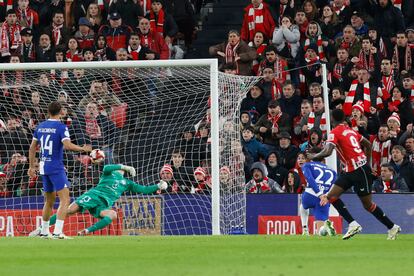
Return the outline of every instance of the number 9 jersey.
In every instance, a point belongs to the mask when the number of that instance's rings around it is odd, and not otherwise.
[[[331,143],[335,146],[340,157],[341,161],[345,166],[345,172],[351,172],[363,166],[367,163],[367,158],[365,154],[361,148],[360,143],[362,136],[344,124],[340,124],[333,129],[328,135],[327,143]]]
[[[58,120],[54,120],[50,119],[43,122],[38,125],[34,132],[33,140],[37,141],[40,146],[39,167],[39,171],[41,175],[50,175],[65,171],[63,160],[63,141],[70,138],[69,132],[65,124],[62,123]]]

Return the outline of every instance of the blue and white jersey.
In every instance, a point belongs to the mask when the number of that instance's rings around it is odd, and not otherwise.
[[[70,138],[69,132],[65,124],[62,123],[58,120],[54,120],[50,119],[39,124],[34,132],[33,140],[37,141],[40,145],[40,151],[39,170],[41,175],[48,175],[55,174],[61,172],[65,170],[63,160],[63,141]]]
[[[330,189],[332,185],[335,181],[337,177],[336,172],[324,164],[320,162],[315,162],[314,161],[306,163],[302,166],[302,170],[307,182],[307,186],[305,192],[318,197],[323,194],[326,194]]]

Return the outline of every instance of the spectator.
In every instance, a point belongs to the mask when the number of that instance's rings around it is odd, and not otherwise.
[[[325,135],[327,130],[326,117],[326,115],[324,107],[324,100],[322,96],[318,95],[313,98],[313,111],[311,111],[308,115],[303,117],[300,123],[300,125],[302,132],[307,132],[313,128],[317,128],[321,130],[322,134]]]
[[[115,53],[111,48],[107,47],[106,39],[104,35],[98,35],[95,41],[94,47],[95,45],[95,51],[94,56],[95,54],[95,60],[99,61],[112,60],[116,60]]]
[[[6,103],[7,107],[12,109],[17,108],[21,108],[23,104],[22,97],[23,90],[22,89],[22,85],[24,77],[24,71],[19,70],[17,71],[3,71],[1,77],[2,77],[3,93],[2,102]],[[9,63],[20,63],[20,57],[14,54],[10,56]]]
[[[6,163],[11,158],[13,154],[17,153],[23,155],[28,152],[30,143],[27,134],[24,129],[19,116],[10,114],[7,120],[7,131],[0,132],[0,156],[2,159],[2,163]]]
[[[247,128],[242,131],[242,142],[243,148],[245,148],[254,161],[255,162],[259,161],[260,158],[265,159],[267,158],[268,152],[268,151],[264,145],[258,141],[257,140],[254,135],[254,129],[250,127],[251,128]]]
[[[348,50],[349,56],[354,57],[358,56],[359,53],[361,49],[361,43],[359,39],[356,35],[355,29],[350,25],[346,25],[343,29],[343,35],[340,37],[336,38],[335,43],[335,47],[336,49],[343,48]]]
[[[5,197],[10,196],[10,194],[7,189],[7,174],[2,171],[0,171],[0,197]]]
[[[249,112],[243,111],[241,111],[240,114],[240,131],[242,132],[245,128],[250,127],[254,127],[251,121],[250,115]]]
[[[299,174],[293,171],[289,171],[286,178],[285,177],[285,181],[283,184],[282,190],[286,193],[291,193],[293,194],[300,193],[302,189],[300,182],[300,179]]]
[[[220,57],[223,61],[221,62],[229,63],[233,62],[237,64],[237,71],[239,75],[251,75],[252,67],[252,61],[256,59],[256,52],[245,43],[244,41],[240,40],[240,36],[238,32],[234,30],[230,30],[228,34],[228,41],[217,45],[211,46],[209,50],[211,56],[216,56]]]
[[[411,133],[410,136],[406,137],[404,144],[404,146],[407,152],[407,158],[410,162],[414,164],[414,138]]]
[[[220,185],[221,189],[225,190],[225,191],[232,188],[232,181],[231,174],[230,170],[228,166],[222,166],[220,169],[219,179],[220,181]]]
[[[246,97],[242,100],[240,110],[241,112],[245,111],[250,113],[252,123],[255,124],[261,116],[267,113],[267,107],[269,100],[264,94],[263,87],[259,84],[254,84],[250,89]]]
[[[329,74],[331,85],[333,87],[341,87],[345,89],[346,90],[348,90],[350,83],[344,81],[344,78],[348,79],[347,73],[349,73],[345,71],[345,69],[348,64],[348,68],[353,66],[353,65],[349,59],[349,54],[347,49],[343,48],[339,48],[336,53],[336,59],[334,62]]]
[[[258,73],[259,76],[263,74],[263,72],[264,68],[269,67],[273,67],[274,69],[274,74],[276,79],[279,83],[283,83],[288,79],[290,78],[290,73],[286,70],[288,70],[288,65],[287,60],[283,58],[277,54],[277,50],[274,45],[269,45],[265,50],[265,57],[266,59],[261,62],[259,66]]]
[[[291,137],[289,133],[287,132],[281,132],[279,138],[279,144],[277,150],[279,158],[279,162],[281,166],[282,166],[288,170],[292,169],[295,166],[297,154],[298,154],[299,150],[297,147],[291,144]]]
[[[309,129],[309,139],[299,146],[301,152],[306,152],[312,148],[323,148],[323,136],[322,132],[320,128],[314,128],[316,127]]]
[[[278,100],[273,100],[268,103],[268,110],[267,114],[262,115],[255,125],[255,130],[260,136],[263,143],[269,152],[275,150],[278,141],[278,137],[279,133],[284,132],[290,132],[291,130],[290,119],[288,114],[282,112]]]
[[[321,28],[322,33],[329,39],[331,45],[332,43],[333,45],[333,40],[338,33],[340,32],[340,28],[341,26],[338,19],[337,15],[333,10],[331,6],[327,5],[323,7],[323,8],[321,17],[319,21],[319,24]]]
[[[303,10],[297,10],[294,19],[296,24],[299,28],[301,36],[300,41],[302,43],[304,42],[306,38],[305,34],[309,23]]]
[[[302,6],[303,11],[304,11],[307,18],[309,22],[315,20],[318,14],[318,9],[314,1],[312,0],[304,0]]]
[[[269,6],[277,25],[281,25],[282,18],[285,16],[292,18],[294,17],[295,9],[295,1],[293,0],[269,0],[265,1],[267,2]]]
[[[403,178],[408,186],[410,192],[414,192],[414,165],[406,159],[406,151],[403,147],[399,145],[395,145],[392,149],[392,154],[391,159],[392,159],[390,163],[394,169],[395,173],[395,176],[398,177]]]
[[[47,34],[43,34],[40,36],[39,43],[39,47],[37,47],[36,57],[36,61],[39,62],[52,62],[54,59],[54,49],[52,46],[51,40],[49,35]]]
[[[254,73],[254,75],[257,75],[258,71],[259,65],[264,59],[264,55],[263,55],[268,43],[267,44],[267,39],[262,32],[258,31],[257,33],[256,31],[254,38],[252,42],[249,42],[248,46],[256,50],[256,58],[257,59],[253,60],[252,69]]]
[[[405,25],[403,19],[402,14],[400,10],[394,7],[391,0],[379,0],[378,4],[375,2],[371,2],[372,8],[368,10],[373,14],[375,28],[378,32],[378,36],[384,38],[387,46],[387,49],[391,49],[391,42],[395,43],[396,37],[397,32],[405,30]]]
[[[101,10],[98,5],[97,3],[90,3],[87,9],[86,17],[91,24],[91,29],[92,29],[94,33],[98,33],[100,26],[103,25],[104,21]]]
[[[384,58],[381,62],[381,92],[379,89],[379,96],[381,96],[382,102],[383,102],[389,99],[392,92],[392,88],[395,86],[396,80],[395,76],[397,75],[392,68],[390,59]]]
[[[75,105],[79,105],[80,100],[85,96],[90,87],[90,80],[85,74],[85,70],[83,69],[73,69],[71,74],[70,75],[69,79],[66,80],[63,86],[63,90],[67,92],[70,98],[74,101]]]
[[[208,175],[206,170],[202,167],[198,167],[194,170],[194,174],[195,182],[193,186],[192,192],[196,193],[207,194],[211,194],[211,190],[212,186],[211,179]]]
[[[140,45],[140,38],[138,34],[136,33],[132,33],[129,39],[127,53],[128,51],[128,58],[134,60],[157,60],[161,57],[156,53],[152,51],[146,47]]]
[[[369,37],[368,36],[364,36],[361,40],[362,42],[362,46],[358,57],[359,59],[359,64],[363,66],[362,67],[366,68],[369,72],[371,74],[375,73],[374,71],[380,67],[380,58],[377,52],[377,50],[373,45]]]
[[[144,16],[143,10],[141,6],[138,2],[139,1],[129,0],[115,0],[110,2],[109,9],[109,13],[112,14],[116,13],[119,14],[120,18],[122,18],[125,24],[126,25],[130,28],[135,28],[137,24],[137,20],[142,17]],[[117,48],[112,48],[116,51],[119,47]],[[125,49],[125,46],[121,47]],[[108,44],[110,45],[109,41]]]
[[[380,171],[381,169],[380,177],[373,182],[373,192],[378,193],[405,193],[410,191],[404,179],[400,177],[395,177],[395,173],[394,168],[391,164],[385,163],[381,165]]]
[[[303,132],[300,123],[302,119],[308,116],[308,115],[312,110],[311,103],[306,99],[301,101],[301,109],[300,114],[293,119],[293,127],[294,125],[292,144],[297,145],[301,144],[302,143],[306,140],[308,135],[308,132],[307,127]]]
[[[37,30],[39,26],[39,19],[38,15],[36,11],[29,7],[29,0],[18,0],[17,3],[18,5],[16,11],[17,20],[19,21],[21,27],[24,28],[30,28],[33,30],[37,31]]]
[[[137,31],[140,37],[141,45],[141,46],[149,48],[151,50],[159,55],[161,60],[169,59],[169,55],[170,55],[168,46],[162,36],[157,33],[153,33],[150,29],[150,23],[148,19],[144,18],[142,18],[139,22],[138,28]]]
[[[184,167],[185,161],[184,156],[186,155],[178,149],[174,149],[172,153],[172,158],[171,156],[173,173],[174,178],[178,185],[178,191],[183,193],[187,193],[191,192],[192,183],[194,183],[194,179],[189,169],[185,166]]]
[[[342,89],[338,87],[334,87],[332,90],[332,95],[331,100],[329,106],[330,106],[330,110],[337,109],[342,109],[345,99],[344,93]]]
[[[92,25],[90,21],[85,17],[81,17],[79,20],[78,25],[78,29],[74,35],[75,39],[78,41],[79,47],[82,50],[86,48],[92,48],[94,44],[94,38],[95,34],[93,30],[92,29]]]
[[[268,173],[268,177],[274,180],[278,183],[284,183],[286,177],[288,173],[288,170],[278,164],[278,157],[276,152],[271,152],[266,160],[266,166]]]
[[[381,164],[390,162],[391,158],[391,151],[392,147],[396,144],[396,140],[390,137],[389,130],[387,125],[381,125],[378,131],[378,135],[371,135],[370,140],[372,147],[372,171],[374,175],[379,176],[381,172]]]
[[[33,116],[38,124],[40,122],[42,121],[46,118],[47,110],[47,104],[41,96],[40,92],[36,91],[32,91],[31,94],[31,99],[28,105],[33,111]],[[44,94],[47,91],[43,91]]]
[[[82,52],[82,60],[85,61],[95,61],[95,57],[94,50],[93,48],[84,48]]]
[[[65,27],[64,24],[64,15],[63,11],[56,11],[53,16],[52,20],[52,24],[44,29],[44,33],[48,34],[51,38],[52,44],[54,47],[59,46],[66,46],[70,37],[70,30]]]
[[[173,175],[173,170],[170,164],[164,164],[160,171],[160,179],[168,183],[168,188],[164,190],[159,190],[158,189],[157,194],[166,193],[177,193],[179,188],[179,187],[176,181],[174,180]]]
[[[303,65],[300,71],[300,90],[302,95],[306,95],[309,84],[314,83],[322,83],[321,74],[320,57],[318,57],[318,48],[316,44],[312,44],[308,46],[304,56]]]
[[[321,84],[317,82],[314,82],[309,85],[309,95],[308,100],[311,102],[313,102],[313,99],[318,96],[322,96],[322,88]]]
[[[25,28],[20,32],[22,39],[22,44],[17,48],[16,53],[21,56],[22,60],[23,63],[34,62],[36,61],[36,50],[37,48],[33,42],[33,30],[30,28]]]
[[[299,49],[300,43],[299,44],[300,38],[300,34],[299,27],[293,23],[291,17],[284,16],[282,19],[280,28],[275,28],[273,35],[273,42],[277,48],[278,52],[283,56],[287,58],[296,58]]]
[[[359,101],[353,105],[352,108],[352,112],[350,117],[351,127],[355,132],[357,132],[363,136],[366,137],[368,136],[367,132],[368,120],[366,116],[364,114],[364,109],[363,102]]]
[[[165,11],[164,6],[162,0],[152,0],[150,13],[145,17],[150,20],[150,26],[151,32],[160,34],[165,40],[168,45],[172,44],[172,41],[176,35],[178,31],[178,27],[174,19],[170,14]]]
[[[245,188],[246,192],[249,193],[261,194],[262,193],[283,193],[283,192],[279,184],[272,179],[268,178],[268,174],[265,165],[260,162],[256,162],[251,166],[250,170],[253,177],[250,181],[246,183]]]
[[[268,5],[261,0],[251,0],[251,4],[247,6],[244,10],[244,15],[241,32],[241,39],[248,43],[249,42],[253,41],[254,36],[257,31],[263,32],[267,38],[272,38],[273,32],[275,27],[275,23],[269,9]]]
[[[350,23],[351,15],[351,9],[350,7],[345,5],[346,0],[334,0],[332,3],[332,8],[333,10],[336,14],[343,28],[349,21]]]
[[[270,66],[268,67],[267,67],[262,70],[263,74],[263,78],[260,84],[263,88],[264,92],[266,98],[274,100],[277,100],[281,98],[282,94],[282,88],[281,83],[279,83],[275,77],[274,71],[274,67]]]
[[[357,11],[353,11],[350,22],[351,22],[351,26],[355,29],[356,35],[360,37],[363,37],[368,35],[368,28],[366,24],[365,25],[364,20],[361,13]]]
[[[104,35],[105,37],[107,46],[115,52],[121,48],[126,48],[132,28],[122,23],[122,18],[119,12],[112,12],[109,17],[109,25],[102,25],[97,33],[100,35]],[[116,2],[121,3],[122,1]],[[127,2],[131,1],[133,0],[129,0]]]
[[[282,112],[287,113],[289,116],[290,120],[291,120],[300,114],[300,110],[301,102],[302,102],[301,97],[295,94],[295,88],[291,81],[286,81],[283,86],[282,89],[283,93],[281,98],[279,101]]]
[[[414,56],[413,52],[413,48],[408,45],[408,41],[407,36],[405,32],[402,31],[397,33],[396,44],[393,53],[392,58],[393,68],[397,71],[395,72],[401,73],[401,71],[407,71],[411,73],[412,73],[414,68],[412,65],[412,59]]]
[[[72,62],[82,61],[82,55],[79,48],[78,41],[74,38],[73,37],[69,39],[67,44],[66,59],[68,62]]]
[[[18,47],[22,45],[22,41],[20,31],[21,33],[22,28],[17,20],[16,13],[14,10],[11,9],[7,11],[7,16],[5,22],[1,25],[0,32],[0,49],[1,59],[3,62],[8,61],[8,57],[16,51]],[[4,58],[7,57],[7,59]]]

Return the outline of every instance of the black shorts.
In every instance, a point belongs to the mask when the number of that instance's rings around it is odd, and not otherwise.
[[[365,196],[371,194],[373,181],[372,177],[372,172],[370,166],[365,165],[351,172],[342,173],[335,182],[335,186],[336,185],[342,188],[346,191],[352,187],[355,193],[359,196]]]

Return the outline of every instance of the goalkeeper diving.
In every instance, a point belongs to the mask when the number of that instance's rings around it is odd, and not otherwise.
[[[127,173],[133,177],[137,174],[134,167],[118,164],[104,165],[102,177],[101,175],[99,183],[93,188],[86,192],[75,200],[68,208],[67,215],[69,216],[78,213],[82,213],[87,210],[93,217],[101,219],[91,226],[78,232],[79,237],[87,234],[102,229],[111,224],[113,220],[117,218],[117,213],[111,208],[114,204],[121,196],[126,191],[143,194],[152,194],[160,189],[163,190],[167,189],[168,185],[166,182],[161,180],[159,184],[149,186],[145,186],[138,184],[131,180],[124,177],[124,174]],[[29,236],[32,237],[40,235],[41,231],[41,226],[30,233]],[[56,213],[50,219],[50,226],[55,224],[56,220]]]

